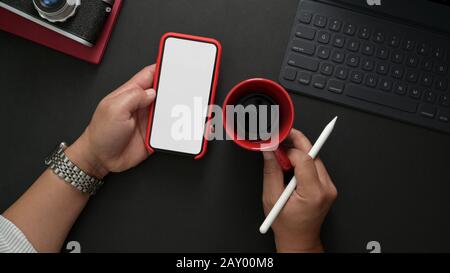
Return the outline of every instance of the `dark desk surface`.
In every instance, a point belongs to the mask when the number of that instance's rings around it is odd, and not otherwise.
[[[1,159],[0,210],[4,210],[25,191],[44,169],[43,159],[60,140],[72,141],[82,132],[100,99],[144,66],[154,62],[160,37],[164,32],[173,31],[214,37],[222,42],[224,51],[217,101],[220,105],[231,86],[244,79],[257,76],[277,79],[298,0],[178,0],[126,1],[102,64],[94,66],[5,33],[0,33],[0,88],[1,96],[0,121],[4,128],[0,136]],[[383,251],[450,251],[450,136],[431,131],[306,97],[293,95],[296,111],[295,126],[314,140],[328,121],[336,114],[340,117],[337,128],[321,154],[338,189],[339,196],[323,227],[323,239],[329,251],[364,252],[367,241],[380,241]],[[262,159],[259,154],[241,150],[230,142],[212,142],[204,160],[196,161],[168,154],[156,154],[136,168],[125,173],[110,175],[105,186],[90,202],[73,228],[67,240],[79,240],[83,252],[105,251],[110,252],[124,251],[151,252],[251,251],[256,252],[274,251],[273,236],[259,234],[258,228],[263,219],[261,202],[262,184]]]

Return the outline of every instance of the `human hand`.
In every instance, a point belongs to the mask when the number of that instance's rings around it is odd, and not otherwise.
[[[121,172],[137,165],[148,157],[148,153],[145,147],[145,140],[148,117],[148,106],[155,100],[155,91],[151,88],[153,84],[153,77],[155,70],[155,66],[153,65],[143,69],[126,83],[102,99],[95,112],[90,123],[84,132],[75,143],[66,150],[66,154],[76,165],[89,174],[101,179],[110,172]]]
[[[292,129],[287,141],[288,145],[287,154],[294,168],[294,172],[297,182],[297,187],[280,213],[272,225],[275,237],[275,241],[278,252],[323,252],[323,247],[320,238],[320,231],[322,223],[337,195],[337,191],[324,165],[320,159],[313,160],[308,154],[312,146],[309,140],[298,130]],[[277,161],[273,152],[263,152],[264,160],[264,178],[263,201],[264,211],[267,216],[284,189],[283,171]]]

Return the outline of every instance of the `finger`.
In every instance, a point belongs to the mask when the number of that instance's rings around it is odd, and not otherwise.
[[[130,89],[135,88],[140,88],[145,90],[150,88],[153,86],[153,82],[156,65],[153,64],[144,68],[139,72],[135,75],[132,78],[109,95],[109,97],[113,97],[117,96]]]
[[[315,162],[320,180],[322,184],[327,191],[327,192],[331,194],[332,198],[335,199],[337,195],[337,190],[325,166],[322,161],[320,161],[316,160]]]
[[[139,126],[140,133],[142,137],[144,140],[145,142],[147,132],[148,124],[149,112],[149,108],[147,107],[145,108],[143,108],[137,111],[137,113],[136,113]]]
[[[320,181],[324,184],[332,183],[328,172],[323,162],[318,158],[317,157],[314,161]]]
[[[308,154],[312,147],[312,145],[308,138],[300,131],[295,129],[292,129],[289,136],[289,140],[292,147],[299,149]],[[325,167],[322,161],[318,158],[317,157],[314,161],[320,181],[326,184],[327,180],[331,180],[329,177]]]
[[[308,196],[320,190],[322,186],[320,181],[314,161],[311,157],[301,150],[295,148],[288,150],[287,154],[294,168],[295,176],[297,180],[297,185],[296,192],[301,196]]]
[[[263,191],[263,200],[270,203],[275,202],[284,190],[283,172],[273,152],[262,152],[264,160],[264,168]]]
[[[117,105],[121,111],[125,114],[131,115],[137,111],[137,110],[142,108],[147,107],[154,101],[156,95],[155,90],[151,89],[143,90],[138,88],[134,88],[124,92],[115,98],[113,103]]]
[[[287,139],[287,143],[289,147],[290,146],[300,150],[304,152],[304,153],[308,153],[311,149],[312,145],[308,138],[301,132],[300,131],[293,128],[290,133]]]
[[[131,85],[135,84],[144,90],[153,87],[153,82],[156,65],[154,64],[144,68],[130,79],[126,84]]]

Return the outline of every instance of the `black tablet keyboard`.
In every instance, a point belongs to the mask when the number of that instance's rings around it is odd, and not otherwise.
[[[313,96],[411,123],[445,132],[450,134],[450,40],[448,36],[381,18],[375,17],[338,7],[307,0],[301,0],[299,6],[279,79],[282,85],[291,92]]]

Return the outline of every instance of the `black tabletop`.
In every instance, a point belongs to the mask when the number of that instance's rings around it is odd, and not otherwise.
[[[6,33],[0,33],[0,88],[1,96],[0,121],[3,127],[0,136],[0,174],[0,210],[4,210],[25,191],[44,169],[43,158],[62,140],[73,141],[81,134],[100,99],[146,65],[155,62],[159,39],[163,33],[170,31],[213,37],[221,42],[224,50],[216,103],[221,104],[228,91],[239,81],[252,77],[277,78],[297,5],[297,0],[151,0],[134,0],[125,2],[104,59],[99,66],[92,65]],[[450,136],[299,95],[292,95],[296,111],[295,127],[301,129],[310,139],[315,140],[323,128],[335,115],[339,115],[338,126],[320,154],[339,190],[339,196],[327,218],[322,231],[324,243],[330,252],[365,252],[368,241],[379,241],[383,251],[450,251],[450,178],[449,173],[450,151]],[[67,239],[79,241],[83,252],[105,251],[110,252],[201,252],[205,251],[248,252],[274,251],[273,235],[259,235],[258,228],[263,220],[262,203],[262,158],[260,154],[242,150],[229,141],[211,142],[206,157],[198,161],[170,154],[155,154],[139,166],[124,173],[107,176],[105,187],[89,202]]]

